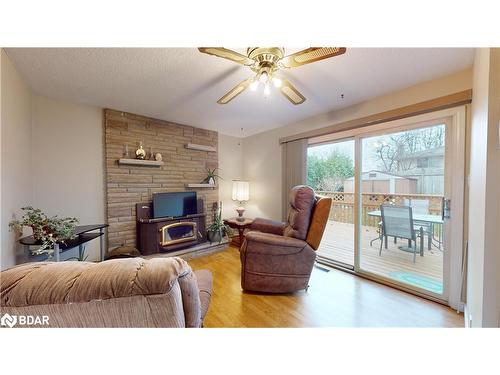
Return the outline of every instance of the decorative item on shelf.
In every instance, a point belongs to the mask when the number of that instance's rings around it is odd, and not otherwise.
[[[249,201],[249,182],[245,180],[233,180],[232,196],[232,200],[239,202],[239,207],[235,208],[238,214],[237,221],[241,222],[245,220],[243,214],[245,210],[243,206],[244,202]]]
[[[232,231],[230,227],[223,222],[222,215],[222,202],[219,202],[215,210],[213,223],[208,227],[207,233],[207,237],[210,243],[216,242],[221,243],[225,235],[228,237],[232,235]]]
[[[146,156],[146,152],[143,148],[142,140],[139,145],[139,147],[135,152],[136,158],[139,159],[144,160]]]
[[[200,183],[207,183],[205,184],[215,185],[216,181],[216,177],[217,178],[223,179],[214,172],[218,169],[216,168],[213,169],[207,169],[207,177]]]
[[[153,148],[151,147],[150,146],[149,159],[150,160],[155,160],[155,156],[153,152]]]
[[[156,153],[155,156],[155,160],[158,161],[162,161],[162,157],[161,153]]]
[[[124,147],[124,151],[123,156],[124,158],[128,158],[130,157],[129,153],[129,149],[128,144],[125,144]]]
[[[24,212],[22,216],[21,220],[12,220],[9,224],[10,229],[22,234],[23,227],[28,227],[32,229],[34,239],[40,242],[41,246],[32,254],[47,254],[50,258],[53,254],[54,243],[63,243],[67,240],[74,238],[74,233],[78,219],[70,217],[62,218],[55,216],[49,217],[39,209],[29,206],[21,208]]]

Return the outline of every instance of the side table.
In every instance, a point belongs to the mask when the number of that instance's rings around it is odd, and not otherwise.
[[[250,227],[254,220],[246,218],[242,221],[238,221],[237,218],[230,218],[224,220],[224,224],[228,225],[230,228],[237,229],[239,234],[239,246],[240,248],[243,242],[244,231]]]
[[[65,243],[56,243],[54,246],[54,252],[53,261],[59,262],[61,253],[76,247],[79,247],[79,257],[82,257],[84,249],[84,244],[94,239],[99,238],[100,240],[100,261],[103,261],[105,256],[104,245],[104,229],[108,227],[108,224],[93,224],[91,225],[86,225],[76,226],[74,234],[75,238],[65,241]],[[30,255],[30,246],[41,245],[40,241],[35,240],[32,235],[20,239],[19,242],[24,246],[28,256]]]

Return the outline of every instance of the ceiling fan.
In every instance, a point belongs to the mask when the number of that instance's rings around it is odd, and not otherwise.
[[[264,84],[264,97],[270,96],[270,82],[292,103],[296,105],[303,103],[306,99],[290,82],[276,74],[281,69],[288,69],[297,67],[328,58],[340,55],[346,53],[346,48],[332,47],[313,47],[285,56],[283,48],[275,47],[248,47],[246,56],[235,51],[219,47],[204,47],[198,48],[200,52],[230,60],[249,67],[256,75],[241,82],[218,100],[217,103],[225,105],[249,87],[253,91],[257,90],[259,84]]]

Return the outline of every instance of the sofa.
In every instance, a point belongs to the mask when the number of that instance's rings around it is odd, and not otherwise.
[[[328,219],[333,199],[316,195],[313,189],[307,186],[301,185],[291,189],[289,196],[290,207],[289,208],[287,222],[283,222],[260,218],[255,219],[245,237],[244,241],[240,250],[241,268],[241,283],[242,289],[248,291],[274,293],[288,293],[308,288],[309,279],[316,259],[316,251],[320,244]]]
[[[24,264],[2,271],[0,275],[0,304],[1,314],[41,316],[49,316],[49,327],[201,327],[210,302],[212,286],[212,275],[208,270],[202,270],[193,272],[187,262],[179,257],[149,259],[135,258],[108,260],[100,263],[84,262],[44,262]]]

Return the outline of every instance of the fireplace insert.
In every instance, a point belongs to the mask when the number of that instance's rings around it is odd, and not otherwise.
[[[197,240],[197,226],[195,222],[182,222],[173,223],[162,226],[159,230],[161,232],[160,243],[161,246],[167,246],[176,244],[184,242],[195,241]]]

